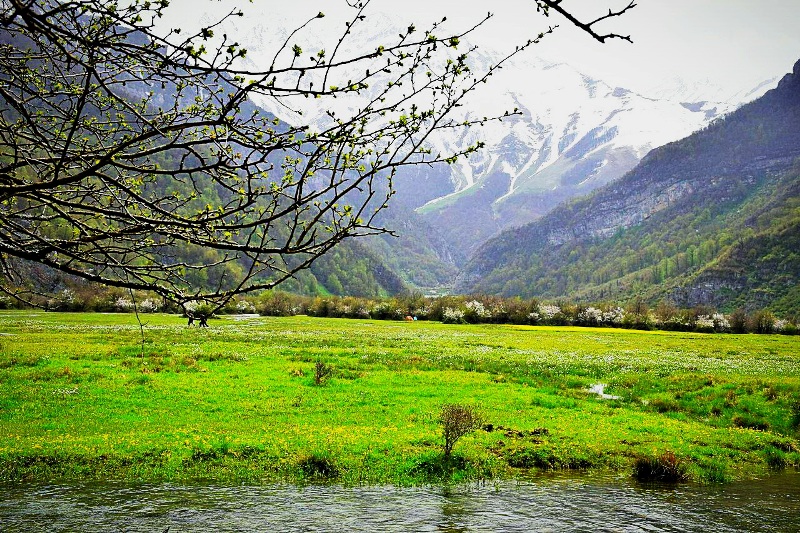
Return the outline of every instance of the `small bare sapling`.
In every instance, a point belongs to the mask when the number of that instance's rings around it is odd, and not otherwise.
[[[444,438],[444,455],[445,459],[449,458],[456,443],[461,437],[483,426],[483,418],[477,409],[472,406],[460,404],[446,404],[442,406],[438,422],[442,425]]]

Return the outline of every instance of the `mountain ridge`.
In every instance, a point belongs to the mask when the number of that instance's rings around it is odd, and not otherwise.
[[[656,96],[644,95],[582,72],[564,62],[546,60],[534,55],[515,56],[491,77],[486,87],[465,104],[465,118],[491,117],[516,108],[521,114],[450,136],[430,139],[434,153],[452,153],[481,140],[487,148],[450,166],[442,165],[424,170],[405,169],[395,178],[396,200],[417,211],[429,226],[436,227],[453,248],[452,255],[460,264],[483,242],[505,229],[531,222],[568,198],[583,195],[624,175],[651,149],[691,133],[740,105],[744,96],[706,87],[706,93],[734,99],[716,102],[709,98],[689,102],[684,97],[702,95],[702,84],[693,86],[691,93],[676,93],[663,88]],[[303,109],[303,116],[294,116],[287,107],[264,99],[258,105],[291,124],[299,120],[312,124],[326,120],[326,109],[316,108],[313,99],[296,103]],[[389,18],[370,15],[370,23],[353,30],[361,48],[368,48],[397,32]],[[268,26],[255,26],[244,41],[258,43],[248,47],[248,60],[254,64],[269,57],[278,35],[270,35]],[[504,54],[483,47],[468,56],[471,70],[483,73]],[[340,99],[335,103],[337,117],[347,113],[347,101]],[[297,41],[312,54],[314,50],[313,39]],[[761,85],[750,90],[753,97],[766,88]]]
[[[746,302],[733,293],[722,299],[708,296],[720,283],[711,281],[714,264],[724,271],[727,258],[737,258],[734,242],[719,238],[695,221],[705,217],[705,224],[718,225],[721,233],[734,229],[759,241],[772,239],[776,230],[767,223],[757,226],[736,220],[735,211],[754,212],[760,203],[776,202],[776,212],[790,211],[795,196],[782,196],[772,190],[794,190],[800,171],[796,162],[800,156],[800,60],[772,91],[689,137],[653,150],[629,173],[586,198],[564,204],[537,222],[504,233],[484,245],[472,258],[459,279],[458,290],[510,295],[561,297],[571,292],[584,298],[623,297],[646,294],[653,299],[666,297],[685,305],[704,303],[726,306]],[[656,270],[663,260],[667,266],[689,256],[691,263],[680,269],[680,276],[667,275],[672,292],[668,294],[652,287],[663,282]],[[758,278],[762,273],[744,272],[739,264],[738,281],[724,292],[761,290],[771,282],[765,278],[757,283],[743,278]],[[659,235],[667,249],[675,243],[685,249],[659,253],[647,236]],[[795,217],[789,216],[783,242],[791,242],[797,230]],[[692,254],[713,239],[718,250],[705,247],[703,266]],[[754,300],[765,305],[783,297],[770,287],[771,294]],[[605,254],[633,263],[620,265],[616,273]],[[798,266],[790,261],[788,277],[796,283]],[[703,239],[679,233],[690,229]],[[733,280],[729,269],[722,278]],[[653,258],[642,257],[642,253],[654,254]],[[623,250],[638,245],[640,249]]]

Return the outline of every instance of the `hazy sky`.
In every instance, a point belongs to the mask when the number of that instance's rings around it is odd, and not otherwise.
[[[636,0],[638,5],[623,17],[607,21],[602,29],[632,35],[633,45],[625,42],[598,43],[575,28],[556,13],[547,20],[537,12],[531,0],[494,0],[490,2],[463,0],[372,0],[369,9],[372,13],[385,12],[396,18],[401,25],[413,21],[421,28],[428,22],[447,16],[452,29],[457,29],[476,21],[490,11],[496,15],[471,40],[483,46],[499,50],[510,49],[554,23],[561,28],[527,53],[552,60],[565,61],[581,70],[614,84],[643,91],[677,75],[691,82],[709,82],[728,88],[733,92],[751,87],[763,80],[788,72],[800,56],[800,0]],[[211,11],[234,5],[239,6],[248,14],[240,23],[244,25],[259,23],[283,25],[309,17],[321,11],[329,15],[324,21],[337,32],[336,14],[347,10],[344,0],[252,0],[172,0],[170,24],[189,26]],[[616,9],[628,3],[624,0],[564,0],[564,7],[597,16],[610,8]],[[323,26],[317,25],[315,31],[322,31]]]

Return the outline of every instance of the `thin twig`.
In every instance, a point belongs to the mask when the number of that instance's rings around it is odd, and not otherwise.
[[[141,320],[135,295],[132,289],[129,289],[129,294],[130,294],[136,319],[139,326],[141,339],[140,352],[140,356],[143,362],[144,360],[144,350],[145,340],[144,328],[145,324]]]

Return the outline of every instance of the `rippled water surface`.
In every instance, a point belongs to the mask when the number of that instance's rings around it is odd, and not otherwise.
[[[238,531],[702,531],[707,532],[800,531],[800,473],[792,472],[757,481],[716,486],[681,485],[676,487],[639,485],[621,477],[544,477],[528,482],[507,482],[423,488],[314,486],[241,486],[108,483],[56,485],[22,484],[0,486],[0,531],[145,531],[149,532]]]

